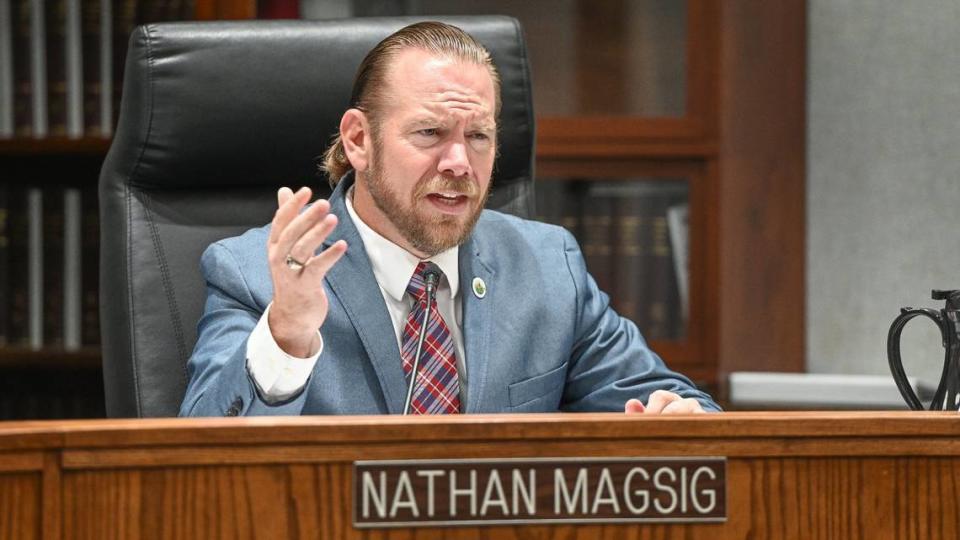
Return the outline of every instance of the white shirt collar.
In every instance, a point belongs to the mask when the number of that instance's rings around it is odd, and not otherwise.
[[[348,214],[353,221],[363,242],[376,279],[382,289],[397,301],[403,301],[408,283],[421,259],[381,235],[364,223],[355,210],[352,203],[353,187],[351,186],[345,198]],[[441,286],[445,280],[450,288],[451,298],[455,298],[458,292],[459,280],[459,268],[458,247],[454,246],[428,259],[438,265],[444,274]]]

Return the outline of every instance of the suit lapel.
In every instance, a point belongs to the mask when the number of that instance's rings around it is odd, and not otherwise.
[[[489,363],[489,349],[491,341],[492,308],[497,294],[496,287],[491,287],[495,273],[489,262],[483,259],[482,242],[478,241],[476,230],[467,242],[460,247],[459,254],[460,292],[462,300],[464,344],[468,379],[468,402],[464,411],[468,413],[479,412],[484,386],[486,382]],[[475,293],[473,284],[475,277],[483,280],[486,290],[482,299]]]
[[[344,198],[353,181],[352,176],[341,180],[330,199],[331,210],[339,219],[337,227],[324,244],[322,250],[341,238],[347,242],[348,248],[342,259],[327,273],[326,280],[330,288],[344,308],[367,353],[378,378],[390,414],[402,414],[406,385],[393,326],[360,236],[347,210]]]

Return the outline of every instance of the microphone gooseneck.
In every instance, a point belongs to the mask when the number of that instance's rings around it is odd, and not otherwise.
[[[411,371],[403,411],[403,415],[409,415],[412,401],[412,395],[419,373],[419,367],[422,350],[431,313],[431,307],[435,301],[436,288],[442,273],[438,266],[431,262],[426,262],[423,274],[425,282],[426,296],[426,304],[423,319],[420,330],[416,351],[412,361]]]

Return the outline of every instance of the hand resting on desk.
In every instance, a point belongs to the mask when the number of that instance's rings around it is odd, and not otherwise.
[[[631,399],[626,402],[624,412],[627,414],[674,414],[697,413],[704,413],[704,410],[698,401],[692,398],[683,398],[675,393],[664,390],[657,390],[652,393],[646,405],[636,399]]]

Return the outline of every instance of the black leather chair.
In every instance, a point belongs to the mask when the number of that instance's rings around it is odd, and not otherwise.
[[[314,158],[322,153],[348,104],[354,73],[365,54],[381,39],[401,27],[424,18],[371,18],[330,21],[266,21],[158,24],[138,27],[130,39],[118,129],[100,175],[101,228],[101,305],[103,360],[107,412],[110,417],[176,416],[186,385],[186,363],[196,341],[196,325],[203,308],[206,287],[199,273],[199,256],[211,242],[269,222],[275,209],[275,190],[280,186],[312,185],[321,196],[329,193],[326,180],[317,175]],[[509,17],[439,17],[471,33],[489,48],[502,77],[501,148],[488,206],[519,215],[531,215],[534,125],[526,52],[519,23]]]

